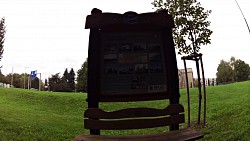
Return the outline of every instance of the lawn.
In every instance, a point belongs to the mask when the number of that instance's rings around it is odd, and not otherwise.
[[[28,141],[39,140],[43,141],[70,140],[79,134],[88,134],[88,130],[83,129],[83,114],[87,105],[85,101],[86,97],[86,93],[66,93],[46,92],[9,88],[4,88],[0,87],[0,141],[7,141],[11,140],[20,141]],[[207,87],[207,127],[200,130],[205,136],[204,140],[233,140],[241,140],[246,141],[250,140],[250,85],[250,81],[242,82],[219,86]],[[164,100],[159,101],[136,102],[120,103],[102,103],[100,107],[106,110],[118,109],[122,107],[138,107],[143,106],[159,108],[163,108],[168,102]],[[198,101],[197,88],[189,90],[191,91],[191,115],[192,125],[195,125],[197,118],[197,109]],[[137,130],[133,132],[130,131],[118,132],[120,134],[139,134],[151,132],[158,132],[166,129],[163,128],[155,128],[157,129]],[[181,89],[181,102],[184,106],[186,111],[187,107],[186,93],[185,89]],[[117,132],[104,132],[104,134],[117,134]],[[185,123],[182,128],[186,126]]]
[[[86,94],[80,93],[59,93],[32,91],[33,90],[14,89],[0,88],[0,140],[21,140],[25,141],[30,140],[71,140],[73,137],[81,132],[83,128],[83,113],[86,108],[86,104],[84,101],[86,97]]]

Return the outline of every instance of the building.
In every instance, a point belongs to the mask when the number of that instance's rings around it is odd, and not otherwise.
[[[192,68],[187,68],[188,81],[189,85],[190,88],[194,87],[198,87],[198,78],[194,78],[193,75],[193,73]],[[185,69],[180,69],[178,70],[179,80],[179,88],[186,88],[186,82]],[[205,79],[205,86],[215,86],[217,85],[216,78],[209,78]],[[203,80],[201,77],[201,87],[203,87]]]
[[[186,88],[186,82],[185,69],[180,69],[178,70],[179,80],[179,88]],[[195,83],[194,85],[194,80],[192,68],[187,68],[188,84],[189,82],[188,86],[192,88],[193,86],[194,88]]]

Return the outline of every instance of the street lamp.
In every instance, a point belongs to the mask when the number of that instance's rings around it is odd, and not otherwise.
[[[13,73],[14,67],[12,67],[12,71],[11,82],[11,87],[13,87],[13,76],[14,74]]]
[[[24,80],[24,88],[25,90],[25,85],[26,73],[26,68],[27,68],[29,67],[25,67]]]

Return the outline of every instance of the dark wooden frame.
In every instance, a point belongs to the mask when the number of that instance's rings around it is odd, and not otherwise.
[[[88,16],[86,23],[86,28],[90,28],[89,44],[88,67],[89,71],[88,76],[88,103],[109,102],[134,101],[153,100],[166,99],[170,99],[170,103],[178,103],[179,96],[178,77],[177,65],[175,52],[172,34],[172,29],[174,26],[173,21],[171,16],[163,12],[161,13],[148,13],[138,14],[130,12],[138,17],[138,21],[132,24],[124,22],[124,17],[127,13],[123,14],[111,13],[94,13]],[[147,93],[137,94],[107,95],[101,95],[100,82],[101,78],[100,69],[101,64],[100,59],[101,53],[100,49],[101,43],[101,34],[107,32],[129,32],[127,31],[140,32],[150,32],[154,31],[162,33],[161,34],[164,48],[163,48],[165,64],[166,68],[167,92]]]
[[[98,108],[88,108],[84,114],[85,119],[84,120],[84,124],[86,129],[95,130],[119,130],[136,129],[140,129],[166,126],[183,123],[185,122],[184,107],[180,104],[170,104],[165,108],[161,109],[149,108],[131,108],[123,109],[115,111],[108,112]],[[173,141],[186,140],[195,140],[203,138],[202,134],[189,128],[179,130],[171,131],[166,131],[159,133],[150,134],[142,135],[123,135],[125,136],[119,135],[80,135],[75,138],[74,141],[93,141],[97,140],[118,141],[122,140],[127,141],[155,141],[153,140],[162,141],[169,140]]]
[[[180,98],[179,90],[178,71],[175,51],[172,34],[172,28],[174,27],[174,23],[172,17],[164,10],[160,12],[156,13],[147,13],[139,14],[132,12],[128,12],[124,14],[110,13],[103,13],[97,9],[93,9],[91,15],[87,16],[86,24],[85,28],[90,30],[89,41],[88,64],[88,96],[87,100],[88,104],[88,108],[99,108],[99,102],[115,102],[138,101],[167,99],[169,98],[170,104],[179,104],[179,96]],[[101,88],[100,84],[101,76],[100,67],[101,53],[100,49],[101,43],[101,34],[104,32],[129,32],[127,31],[140,32],[145,32],[156,31],[161,33],[163,44],[163,49],[166,65],[165,63],[166,70],[167,92],[144,94],[137,94],[135,95],[131,94],[104,96],[106,95],[101,95]],[[100,134],[100,130],[91,129],[89,133],[98,135]],[[178,124],[174,125],[171,125],[170,129],[175,130],[179,129],[179,125]]]
[[[88,60],[88,98],[87,96],[88,108],[84,114],[84,124],[85,128],[90,130],[90,135],[82,135],[78,136],[74,139],[75,141],[82,140],[90,141],[97,140],[111,140],[115,141],[122,140],[130,140],[134,141],[141,140],[146,141],[157,140],[161,141],[170,140],[194,140],[203,138],[202,134],[188,128],[179,130],[179,124],[185,122],[184,107],[179,102],[179,89],[178,72],[175,51],[172,34],[172,29],[174,26],[172,17],[168,15],[166,9],[157,13],[150,13],[138,14],[134,12],[127,12],[123,14],[111,13],[102,13],[102,11],[98,9],[92,9],[92,15],[87,16],[86,28],[90,28]],[[166,84],[167,90],[163,92],[153,93],[143,93],[134,95],[133,93],[118,95],[107,95],[101,94],[101,86],[102,72],[99,70],[102,68],[101,59],[102,52],[100,51],[101,45],[101,37],[102,33],[113,32],[129,32],[127,31],[140,32],[158,32],[161,34],[163,50],[163,57],[165,61],[164,65],[165,69]],[[135,101],[156,100],[160,100],[162,99],[169,99],[170,103],[165,109],[145,108],[129,108],[108,112],[98,107],[100,102],[120,102]],[[136,129],[159,127],[163,126],[170,126],[170,132],[164,132],[160,133],[143,135],[123,136],[119,135],[115,136],[110,136],[100,135],[100,130],[113,130]]]

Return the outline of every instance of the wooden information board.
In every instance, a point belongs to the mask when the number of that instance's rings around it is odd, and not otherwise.
[[[107,95],[138,94],[146,93],[161,92],[166,92],[166,81],[164,59],[162,52],[162,45],[160,41],[160,34],[156,32],[149,32],[147,33],[106,33],[102,35],[102,57],[103,57],[101,70],[102,74],[101,79],[101,95]]]
[[[113,13],[103,13],[97,9],[93,9],[92,14],[87,17],[86,24],[86,28],[90,28],[88,66],[88,100],[93,102],[92,103],[116,101],[135,101],[161,99],[179,99],[178,82],[178,72],[172,34],[172,29],[174,26],[172,17],[164,11],[159,13],[148,13],[138,14],[134,12],[127,12],[123,14]]]

